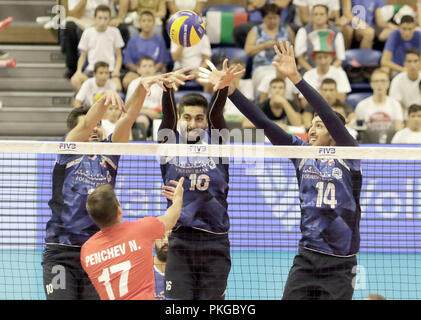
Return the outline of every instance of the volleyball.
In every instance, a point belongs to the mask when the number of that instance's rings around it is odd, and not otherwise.
[[[190,47],[196,45],[201,39],[205,33],[205,25],[202,17],[193,11],[189,10],[185,10],[176,12],[170,19],[168,26],[168,33],[172,41],[174,41],[177,45],[185,47]]]

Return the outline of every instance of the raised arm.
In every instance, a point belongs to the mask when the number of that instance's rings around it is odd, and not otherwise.
[[[184,73],[190,70],[189,68],[185,68],[174,72],[168,73],[164,75],[164,85],[166,88],[163,93],[162,100],[162,111],[163,115],[161,123],[159,128],[159,132],[164,132],[160,130],[171,130],[174,134],[177,130],[177,123],[178,119],[177,112],[177,108],[174,95],[174,91],[177,91],[178,85],[186,83],[183,81],[193,79],[193,75],[185,75]],[[158,133],[158,142],[166,142],[165,137],[169,138],[168,137],[167,133],[162,136]]]
[[[183,202],[183,195],[184,191],[183,187],[184,177],[182,177],[178,182],[171,180],[171,184],[175,185],[177,187],[164,186],[162,192],[165,197],[169,200],[172,201],[172,205],[167,209],[165,214],[156,218],[164,223],[166,231],[170,230],[174,227],[178,220],[180,216],[182,208]]]
[[[120,109],[124,110],[124,104],[122,100],[118,94],[114,91],[107,91],[89,110],[82,120],[78,122],[77,126],[72,129],[66,137],[65,142],[85,142],[88,138],[97,124],[101,121],[110,104],[113,105],[118,105]]]
[[[288,42],[285,43],[281,41],[279,43],[279,49],[276,45],[274,48],[280,60],[279,62],[275,61],[273,63],[279,72],[290,79],[312,107],[322,120],[330,134],[338,146],[357,146],[358,144],[356,140],[352,137],[341,120],[337,117],[335,112],[322,96],[310,85],[304,80],[302,78],[298,71],[296,66],[293,46]]]
[[[127,114],[119,119],[117,123],[114,131],[112,137],[112,142],[125,143],[129,141],[131,129],[138,116],[141,109],[144,103],[145,98],[150,89],[151,85],[156,83],[162,86],[161,82],[163,78],[161,74],[156,76],[153,76],[142,79],[140,83],[131,97],[127,103]]]
[[[235,66],[231,66],[228,70],[224,66],[222,71],[218,70],[213,66],[212,71],[207,72],[201,69],[202,72],[198,74],[203,80],[201,81],[208,82],[214,85],[214,90],[220,90],[229,87],[228,94],[230,99],[243,114],[245,116],[252,122],[257,129],[264,129],[266,135],[273,145],[287,145],[292,144],[292,136],[288,134],[266,116],[260,108],[250,101],[238,90],[232,85],[232,80],[236,77],[242,77],[244,70],[241,66],[237,65]],[[225,60],[223,65],[227,66],[227,60]]]

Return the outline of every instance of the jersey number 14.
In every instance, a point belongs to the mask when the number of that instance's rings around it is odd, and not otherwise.
[[[318,193],[317,198],[316,207],[322,207],[323,204],[328,205],[333,209],[336,207],[337,201],[335,195],[335,185],[332,183],[327,183],[325,188],[325,183],[323,182],[318,182],[316,185],[317,190],[318,188]]]

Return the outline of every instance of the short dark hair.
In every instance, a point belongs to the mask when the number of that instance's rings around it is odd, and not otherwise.
[[[198,93],[191,93],[183,96],[180,100],[178,106],[178,111],[180,116],[184,111],[184,107],[193,106],[198,106],[203,108],[205,113],[207,112],[208,106],[208,102],[206,98],[202,95]]]
[[[269,86],[273,84],[274,83],[279,83],[277,82],[281,83],[284,83],[285,86],[285,80],[281,78],[275,78],[271,80],[269,84]]]
[[[139,16],[139,18],[143,16],[144,15],[149,15],[153,17],[154,18],[155,16],[153,12],[148,10],[145,10],[141,12]]]
[[[90,108],[90,106],[84,105],[82,107],[74,108],[69,114],[66,121],[68,130],[70,131],[71,130],[75,127],[77,126],[79,116],[82,116],[87,114]]]
[[[417,104],[413,104],[409,106],[408,111],[408,115],[412,113],[418,112],[421,111],[421,105]]]
[[[154,62],[155,63],[154,59],[152,57],[148,56],[144,56],[140,58],[138,62],[138,64],[139,66],[141,62],[145,60],[149,60]]]
[[[267,3],[269,4],[265,4],[260,10],[263,18],[269,14],[272,14],[279,15],[280,17],[282,9],[278,6],[277,5],[272,3]]]
[[[99,61],[95,63],[94,68],[94,73],[96,73],[99,68],[104,67],[109,68],[109,64],[107,62],[101,61]]]
[[[420,52],[417,48],[413,47],[409,48],[408,48],[405,53],[406,55],[410,54],[414,54],[415,55],[420,56]]]
[[[322,80],[320,87],[326,84],[334,84],[337,88],[337,83],[334,79],[330,78],[326,78]]]
[[[344,126],[346,123],[346,121],[344,117],[339,113],[335,111],[334,112],[339,119],[340,119]],[[316,116],[320,116],[316,113],[315,112],[313,118],[318,117]]]
[[[111,10],[108,6],[104,5],[100,5],[96,7],[94,13],[94,17],[96,17],[98,12],[108,12],[111,17]]]
[[[313,6],[312,11],[313,12],[315,8],[319,7],[323,7],[328,15],[329,11],[329,7],[323,4],[317,4]]]
[[[90,217],[95,223],[99,228],[105,227],[109,225],[114,221],[117,216],[117,211],[120,205],[118,200],[115,194],[113,186],[109,184],[101,184],[87,197],[86,208]]]
[[[400,23],[401,26],[404,23],[415,23],[415,21],[414,17],[413,17],[409,15],[406,15],[402,17]]]

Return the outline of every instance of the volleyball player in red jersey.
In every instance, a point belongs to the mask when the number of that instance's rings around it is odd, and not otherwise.
[[[183,200],[183,194],[184,190],[182,186],[184,179],[170,182],[176,186],[171,196],[172,204],[163,216],[155,217],[146,217],[140,220],[122,222],[123,211],[111,185],[105,184],[98,187],[87,197],[87,208],[88,214],[101,230],[86,241],[81,250],[81,263],[102,300],[113,300],[117,299],[132,300],[154,300],[154,285],[153,256],[152,251],[155,240],[163,237],[165,231],[171,230],[180,216]]]

